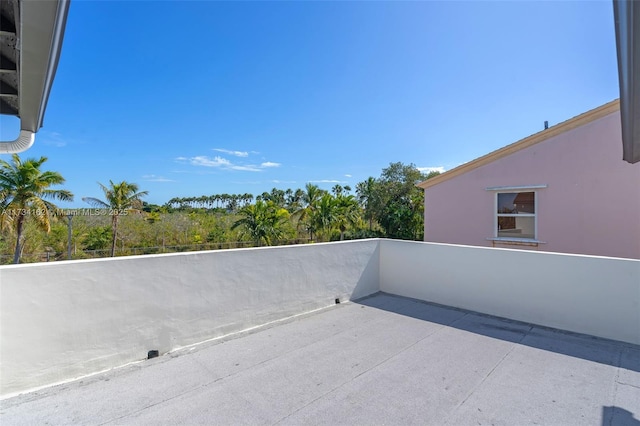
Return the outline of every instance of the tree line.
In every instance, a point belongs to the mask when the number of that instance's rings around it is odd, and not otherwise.
[[[42,252],[52,253],[55,259],[64,259],[68,243],[67,231],[71,232],[75,258],[86,257],[88,251],[108,251],[109,255],[180,251],[191,246],[202,249],[232,246],[239,243],[261,246],[292,242],[315,242],[377,237],[416,240],[423,239],[423,191],[415,185],[439,173],[424,174],[412,164],[390,163],[378,178],[370,177],[353,188],[336,184],[329,192],[309,182],[302,188],[284,190],[276,188],[255,196],[251,194],[220,194],[172,198],[163,205],[148,204],[142,200],[149,192],[140,190],[137,184],[124,181],[98,185],[103,197],[88,197],[82,198],[93,210],[77,209],[65,212],[57,208],[53,201],[73,201],[73,194],[66,190],[53,188],[66,182],[59,172],[41,170],[46,158],[24,160],[14,153],[10,162],[0,159],[0,256],[11,257],[13,262],[42,260]]]
[[[170,208],[183,210],[189,208],[205,208],[209,209],[216,208],[223,208],[229,210],[235,210],[240,206],[244,206],[251,203],[255,199],[253,195],[248,193],[244,194],[228,194],[217,194],[208,196],[204,195],[197,197],[175,197],[169,200],[165,205]]]

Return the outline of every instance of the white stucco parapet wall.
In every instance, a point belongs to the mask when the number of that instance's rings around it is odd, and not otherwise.
[[[506,249],[432,243],[417,243],[404,241],[384,240],[380,252],[380,276],[381,290],[385,292],[540,325],[632,343],[640,345],[640,260]]]
[[[16,392],[114,367],[145,358],[148,350],[157,349],[162,354],[174,349],[334,304],[336,299],[360,298],[378,291],[379,266],[378,262],[379,240],[363,240],[356,242],[213,251],[18,265],[0,267],[0,395]]]
[[[160,353],[332,305],[337,297],[342,301],[353,300],[381,291],[561,329],[640,344],[640,261],[634,260],[414,242],[372,239],[346,242],[249,249],[244,249],[4,266],[0,267],[0,397],[107,369],[145,358],[148,350],[157,349]]]

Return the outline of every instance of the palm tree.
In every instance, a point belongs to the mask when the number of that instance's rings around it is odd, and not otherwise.
[[[33,218],[39,227],[48,233],[51,228],[51,218],[56,215],[57,207],[45,199],[53,199],[63,201],[73,201],[73,194],[67,190],[49,189],[50,186],[62,184],[66,180],[57,172],[39,170],[43,163],[47,161],[47,157],[42,156],[38,159],[32,159],[21,160],[17,154],[13,154],[11,163],[0,159],[0,229],[10,226],[16,230],[16,242],[13,263],[19,263],[22,249],[21,242],[25,222],[28,217]]]
[[[336,223],[340,233],[340,241],[344,240],[344,235],[347,228],[357,226],[360,222],[360,209],[356,198],[352,195],[339,195],[335,200],[337,207]]]
[[[331,237],[331,233],[337,223],[339,212],[339,208],[336,199],[330,193],[324,193],[316,205],[315,208],[310,215],[310,221],[313,227],[317,230],[319,237],[323,240],[329,241]]]
[[[257,246],[262,246],[263,244],[270,245],[283,237],[285,233],[285,226],[288,222],[289,214],[285,209],[278,206],[272,201],[263,202],[259,200],[254,204],[246,206],[240,209],[237,213],[242,217],[235,222],[230,229],[234,229],[241,225]]]
[[[254,198],[252,194],[248,193],[245,193],[243,196],[243,206],[245,206],[249,204],[253,201]]]
[[[304,191],[299,188],[295,190],[295,191],[291,197],[291,199],[288,206],[290,211],[295,212],[300,206],[302,202],[304,194]]]
[[[302,224],[306,224],[308,233],[309,231],[310,240],[313,240],[313,235],[316,229],[314,221],[312,217],[321,198],[326,192],[318,187],[318,186],[311,183],[307,183],[304,191],[301,190],[300,198],[302,205],[297,208],[292,215],[297,218],[298,229]]]
[[[285,205],[286,192],[282,190],[275,188],[274,187],[271,191],[270,196],[270,200],[274,202],[278,207],[284,207]]]
[[[105,196],[105,201],[91,197],[83,197],[84,201],[96,207],[107,209],[111,217],[112,227],[112,234],[111,256],[114,257],[117,237],[117,233],[118,219],[120,215],[125,215],[130,211],[139,212],[142,206],[141,198],[149,193],[146,191],[140,191],[137,184],[124,181],[117,184],[110,180],[110,186],[108,187],[98,182]]]
[[[376,197],[377,191],[375,178],[370,177],[366,180],[357,184],[356,189],[358,200],[361,204],[364,210],[364,218],[369,222],[369,231],[371,231],[373,226],[374,212],[374,207],[376,203]]]

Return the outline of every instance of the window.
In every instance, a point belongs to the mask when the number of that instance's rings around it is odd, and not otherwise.
[[[496,194],[497,202],[496,204],[497,208],[496,213],[495,232],[494,236],[498,238],[515,239],[536,239],[536,193],[532,191],[524,192],[499,192]]]
[[[493,236],[487,240],[512,241],[521,244],[532,244],[545,243],[538,240],[537,223],[538,193],[548,187],[547,183],[537,185],[515,186],[498,186],[485,188],[486,191],[493,192],[494,202],[494,213]]]

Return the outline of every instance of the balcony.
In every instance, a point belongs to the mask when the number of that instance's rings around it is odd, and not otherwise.
[[[638,424],[640,409],[640,261],[635,260],[374,239],[349,242],[8,266],[0,267],[1,423],[103,424],[190,424],[491,424]],[[158,350],[162,356],[146,361],[148,350]]]

